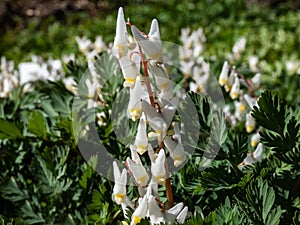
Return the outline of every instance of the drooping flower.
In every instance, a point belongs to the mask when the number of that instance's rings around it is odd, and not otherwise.
[[[158,153],[157,157],[151,165],[151,170],[153,177],[154,181],[155,181],[159,184],[164,184],[166,179],[165,158],[166,159],[165,153],[164,149],[160,149],[159,153]]]
[[[243,161],[243,162],[238,165],[240,169],[242,169],[246,166],[252,165],[257,162],[261,161],[263,157],[263,147],[261,143],[260,142],[253,153],[248,153],[246,157]]]
[[[255,120],[251,115],[251,113],[248,113],[246,116],[246,122],[245,127],[246,125],[246,130],[249,134],[250,133],[255,129]]]
[[[251,145],[252,147],[256,147],[257,145],[260,141],[260,137],[259,133],[256,133],[252,135],[251,140]]]
[[[153,195],[150,195],[148,199],[148,215],[147,215],[150,219],[151,224],[157,224],[164,223],[165,221],[161,208],[159,207],[155,198]]]
[[[113,54],[119,59],[126,55],[128,50],[127,32],[126,27],[126,23],[124,17],[123,9],[121,6],[118,11],[116,29],[116,34],[113,47]]]
[[[135,161],[135,162],[133,161],[128,157],[126,161],[129,168],[132,173],[133,176],[137,184],[138,185],[144,187],[142,186],[146,186],[149,180],[149,177],[144,166],[141,163],[140,159],[138,155],[136,155],[134,156],[140,160]]]
[[[258,89],[259,85],[260,87],[261,79],[261,75],[262,74],[258,73],[251,79],[251,84],[253,89],[255,90]]]
[[[122,72],[123,75],[125,80],[124,85],[124,87],[128,87],[133,88],[135,84],[136,78],[139,74],[139,70],[135,63],[131,61],[129,56],[126,55],[119,60]]]
[[[132,119],[134,121],[140,117],[142,112],[142,100],[147,98],[148,96],[148,94],[144,86],[141,82],[140,76],[137,76],[135,84],[133,88],[131,89],[130,90],[130,97],[128,107],[128,117]]]
[[[182,143],[178,141],[172,139],[168,136],[166,136],[164,142],[170,153],[170,155],[174,162],[174,166],[177,167],[183,164],[186,159],[186,154],[183,147]]]
[[[132,219],[130,225],[136,225],[141,222],[142,219],[146,217],[148,208],[147,195],[146,195],[141,199],[139,199],[139,204],[135,211],[134,211],[132,215]]]
[[[162,43],[161,43],[159,30],[158,23],[156,19],[153,19],[151,25],[151,30],[150,28],[149,38],[145,37],[140,30],[133,25],[134,26],[131,26],[132,33],[134,37],[141,47],[148,59],[155,60],[161,62],[162,60]]]
[[[178,203],[178,204],[174,206],[170,209],[165,211],[165,218],[166,222],[173,224],[177,219],[177,221],[178,223],[183,224],[185,220],[187,214],[188,208],[186,207],[185,206],[183,210],[184,203]]]
[[[115,185],[114,185],[112,198],[117,204],[121,204],[125,201],[126,197],[126,191],[127,177],[127,173],[126,169],[123,169],[122,174],[120,171],[118,166],[116,162],[113,162],[113,168]]]
[[[236,99],[239,95],[240,89],[240,82],[237,76],[236,76],[232,87],[230,92],[230,96],[232,99]]]
[[[219,77],[219,83],[222,87],[223,86],[227,83],[228,79],[228,74],[229,70],[228,63],[229,62],[225,61],[222,68],[221,73]]]
[[[228,79],[225,85],[224,86],[226,92],[229,92],[231,89],[236,77],[237,77],[235,70],[235,68],[234,66],[230,74],[229,75]]]
[[[138,129],[134,144],[135,144],[137,152],[141,155],[145,153],[147,151],[148,145],[148,136],[146,130],[146,119],[144,113],[143,113],[139,121]]]

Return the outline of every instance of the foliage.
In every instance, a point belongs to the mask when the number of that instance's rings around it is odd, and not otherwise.
[[[173,1],[148,1],[127,5],[126,13],[138,27],[149,27],[148,20],[155,16],[160,21],[162,39],[179,43],[180,29],[187,26],[194,28],[203,27],[207,39],[203,58],[210,63],[211,74],[219,74],[223,61],[227,58],[236,39],[241,36],[246,36],[248,41],[245,53],[233,63],[247,79],[255,73],[248,68],[248,56],[257,55],[259,59],[259,70],[262,74],[262,85],[253,95],[260,96],[251,113],[255,119],[264,149],[262,160],[241,169],[241,164],[246,157],[255,151],[249,141],[254,132],[248,134],[244,128],[244,118],[234,126],[224,119],[224,112],[215,110],[211,98],[189,91],[188,96],[194,104],[198,114],[198,124],[191,119],[191,123],[200,125],[198,142],[190,146],[187,138],[182,139],[184,147],[196,149],[190,155],[185,167],[171,177],[172,187],[176,202],[182,202],[189,207],[191,213],[185,223],[186,225],[217,224],[264,224],[268,225],[285,224],[300,224],[300,146],[299,73],[287,69],[287,62],[299,59],[299,40],[300,30],[298,25],[300,20],[299,11],[290,10],[289,2],[274,9],[263,5],[240,1]],[[114,183],[96,172],[98,159],[92,157],[89,162],[85,161],[78,148],[77,137],[87,125],[95,124],[95,114],[103,112],[102,125],[97,127],[97,131],[110,155],[121,160],[128,154],[132,136],[136,133],[137,123],[132,122],[122,131],[127,135],[118,140],[113,128],[123,123],[123,116],[118,114],[120,124],[111,124],[111,105],[121,89],[123,81],[119,79],[119,71],[114,71],[116,61],[110,58],[98,55],[95,59],[97,72],[100,76],[102,86],[104,104],[96,112],[84,111],[89,116],[82,118],[74,116],[74,94],[64,86],[63,79],[31,82],[31,91],[26,91],[25,85],[17,86],[7,98],[0,98],[0,224],[121,224],[124,219],[120,207],[113,202],[111,196]],[[66,54],[75,53],[77,59],[64,66],[64,76],[73,78],[78,83],[89,68],[75,46],[75,36],[86,35],[89,39],[101,34],[107,42],[113,41],[115,29],[115,13],[101,12],[99,16],[91,18],[84,11],[77,14],[68,15],[64,24],[56,21],[51,17],[41,21],[36,18],[31,19],[26,28],[7,30],[0,38],[0,52],[17,63],[29,59],[32,54],[40,54],[46,57],[61,57]],[[83,101],[77,101],[76,109],[86,107],[86,92],[81,95]],[[133,186],[128,186],[129,197],[133,198],[137,191]],[[225,101],[232,109],[234,103],[224,91]],[[88,137],[86,141],[98,146],[92,137]],[[128,100],[126,96],[120,96],[120,102]],[[180,78],[184,77],[178,71],[173,73]],[[72,121],[78,121],[77,128]],[[145,220],[139,224],[149,224]],[[81,89],[86,91],[85,83]],[[265,89],[273,91],[261,91]]]

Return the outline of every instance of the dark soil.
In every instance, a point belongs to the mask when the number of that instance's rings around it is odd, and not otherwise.
[[[64,20],[68,12],[85,11],[89,13],[92,16],[96,15],[99,11],[103,11],[105,10],[109,11],[121,4],[126,5],[126,1],[116,1],[84,0],[0,0],[0,29],[4,30],[9,27],[12,28],[18,24],[22,21],[25,25],[27,20],[33,17],[37,17],[42,19],[49,16],[54,16],[56,20]]]

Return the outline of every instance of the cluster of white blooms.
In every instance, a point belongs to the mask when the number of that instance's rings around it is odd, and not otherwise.
[[[1,89],[0,97],[8,97],[12,90],[21,85],[25,85],[23,89],[25,92],[30,90],[30,83],[39,80],[48,80],[55,81],[63,78],[63,72],[62,61],[57,59],[55,60],[51,58],[44,60],[40,57],[36,56],[32,56],[31,62],[23,62],[18,65],[18,70],[15,69],[13,61],[7,61],[5,57],[1,58],[0,84],[0,91]],[[66,80],[66,85],[68,84],[68,80]]]
[[[14,72],[14,65],[13,61],[7,61],[5,57],[1,57],[0,78],[0,98],[3,98],[8,97],[12,90],[17,86],[18,86],[18,78],[16,72],[15,70]]]
[[[129,118],[134,121],[138,121],[138,128],[134,143],[130,146],[131,156],[127,158],[125,164],[127,168],[120,171],[115,161],[113,164],[115,185],[113,191],[112,198],[118,204],[122,205],[125,217],[127,217],[126,210],[129,207],[134,210],[131,220],[131,225],[137,224],[144,218],[148,218],[152,224],[158,224],[162,222],[172,223],[176,221],[180,223],[184,222],[188,210],[181,202],[167,210],[158,195],[158,185],[166,185],[167,195],[172,193],[169,177],[168,165],[166,159],[167,150],[176,167],[182,165],[186,159],[186,155],[181,142],[180,128],[178,123],[172,122],[179,99],[173,95],[173,84],[164,66],[162,42],[161,43],[158,21],[155,19],[152,21],[150,31],[148,35],[142,32],[129,22],[126,24],[122,8],[120,8],[118,13],[115,39],[112,52],[119,62],[124,79],[124,87],[129,88],[130,96],[127,113]],[[128,172],[138,188],[140,195],[136,205],[128,198],[126,193],[127,177]],[[147,152],[151,162],[150,170],[144,166],[141,158]],[[158,142],[158,147],[154,151],[148,137],[156,138]],[[131,29],[133,38],[128,35],[127,30],[127,24]],[[168,198],[169,207],[173,205],[173,200]],[[150,83],[150,74],[153,79],[154,83]],[[148,128],[152,128],[152,132],[148,132]],[[152,93],[152,89],[156,91]]]
[[[181,30],[181,41],[184,47],[179,48],[180,69],[183,73],[186,79],[190,77],[194,80],[189,83],[189,87],[190,91],[204,93],[206,92],[205,88],[209,78],[210,74],[210,68],[209,64],[204,61],[202,54],[205,50],[205,46],[206,38],[201,27],[194,31],[191,32],[190,28],[186,28]]]
[[[80,52],[89,60],[87,61],[91,60],[100,53],[104,51],[107,51],[109,48],[103,40],[103,38],[102,36],[98,36],[96,37],[94,42],[93,42],[85,36],[83,37],[78,37],[78,35],[75,39],[79,47]]]

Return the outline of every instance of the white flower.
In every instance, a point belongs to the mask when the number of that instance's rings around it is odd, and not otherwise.
[[[158,23],[156,19],[152,20],[149,36],[149,39],[142,34],[141,31],[134,26],[135,25],[131,26],[132,33],[137,42],[138,42],[146,55],[149,59],[156,60],[160,62],[162,61],[162,43],[161,43],[159,30]]]
[[[225,61],[222,68],[221,73],[219,77],[219,83],[222,87],[223,86],[227,83],[228,79],[228,74],[229,70],[228,63],[229,62]]]
[[[39,72],[41,69],[41,67],[37,64],[39,63],[31,62],[23,62],[18,65],[20,78],[20,85],[22,85],[29,82],[34,81],[36,81],[38,78],[39,80]]]
[[[239,95],[240,89],[240,82],[237,76],[236,75],[235,80],[232,87],[230,92],[230,96],[232,99],[236,99]]]
[[[188,210],[188,208],[186,205],[183,210],[179,213],[176,219],[179,224],[183,224],[185,221]]]
[[[75,39],[79,47],[79,50],[85,55],[87,55],[90,50],[92,49],[93,43],[86,37],[85,36],[81,38],[77,36],[76,38],[75,36]]]
[[[241,37],[241,39],[240,37],[234,45],[232,49],[232,51],[237,58],[241,55],[239,54],[245,50],[246,43],[246,39],[245,37]]]
[[[249,66],[251,70],[251,71],[256,72],[258,68],[257,69],[257,65],[259,60],[257,56],[250,56],[249,59]]]
[[[141,222],[142,219],[146,217],[148,208],[147,197],[147,195],[146,195],[140,200],[139,201],[139,205],[136,209],[132,215],[132,219],[130,225],[135,225]]]
[[[155,181],[159,184],[164,184],[166,179],[165,161],[166,158],[164,149],[160,149],[159,153],[158,153],[157,157],[154,162],[152,162],[151,166],[151,170],[153,177],[154,181]]]
[[[147,174],[146,170],[143,165],[142,165],[138,155],[134,156],[139,159],[135,162],[134,162],[128,157],[126,161],[129,168],[136,182],[139,186],[146,186],[148,182],[149,178],[148,174]]]
[[[127,173],[126,169],[123,169],[122,174],[120,171],[118,166],[116,162],[113,162],[113,166],[114,178],[115,184],[113,190],[113,194],[112,199],[118,204],[124,203],[124,202],[126,198],[126,189],[127,177]]]
[[[132,119],[134,121],[140,117],[142,112],[142,100],[147,98],[148,94],[144,86],[145,85],[142,85],[140,78],[140,76],[137,76],[135,84],[133,88],[131,89],[130,90],[130,97],[128,107],[128,117]]]
[[[13,83],[8,78],[4,78],[3,83],[3,88],[2,86],[3,90],[1,91],[0,92],[0,97],[8,97],[10,92],[12,91],[13,87]]]
[[[97,36],[94,43],[95,49],[97,52],[98,53],[99,53],[107,49],[105,42],[103,41],[103,37],[101,36]]]
[[[235,67],[233,67],[233,68],[224,87],[226,92],[229,92],[231,89],[236,77],[237,77],[237,75],[235,71]]]
[[[113,51],[114,55],[119,59],[126,55],[128,50],[128,43],[127,36],[126,23],[124,17],[123,9],[121,6],[118,11],[116,29],[116,35],[114,40]]]
[[[246,125],[246,130],[249,134],[250,133],[255,129],[255,120],[251,115],[251,113],[248,113],[246,116],[246,122],[245,127]]]
[[[162,66],[156,64],[152,65],[151,63],[148,63],[148,67],[150,71],[154,76],[156,83],[157,86],[160,91],[167,92],[173,87],[173,82],[170,80],[168,75]]]
[[[240,119],[245,112],[246,110],[246,105],[245,101],[241,100],[242,101],[236,101],[234,102],[235,108],[235,117]]]
[[[164,142],[170,153],[170,155],[174,162],[174,166],[177,167],[183,164],[186,159],[186,154],[182,145],[181,142],[173,140],[170,137],[166,136]]]
[[[76,88],[76,83],[74,79],[72,78],[74,77],[69,77],[65,78],[62,80],[65,85],[66,89],[75,94],[77,89]]]
[[[261,143],[260,142],[256,148],[256,150],[252,153],[248,153],[246,158],[243,161],[243,162],[238,165],[240,169],[243,169],[245,166],[252,165],[257,162],[261,161],[263,156],[263,147]]]
[[[88,96],[87,95],[88,99],[88,106],[86,107],[91,108],[98,106],[97,105],[97,104],[95,100],[95,95],[96,97],[97,90],[99,86],[98,82],[94,79],[92,81],[89,79],[88,78],[85,82],[87,88]]]
[[[128,87],[133,88],[136,80],[136,78],[139,74],[139,70],[135,63],[130,60],[129,56],[126,55],[119,60],[122,72],[123,75],[125,80],[124,85],[124,87]]]
[[[252,88],[255,90],[258,89],[259,85],[260,87],[261,79],[261,75],[262,74],[258,73],[251,79]]]
[[[254,106],[256,106],[254,105],[258,106],[257,103],[256,99],[255,99],[247,94],[246,94],[243,96],[245,100],[249,106],[252,111],[253,107]]]
[[[134,143],[136,147],[137,152],[142,155],[143,154],[147,151],[148,145],[148,138],[146,130],[146,121],[144,113],[143,113],[141,117],[139,122],[138,129],[135,141],[135,143]]]
[[[151,224],[159,224],[165,222],[161,208],[158,205],[154,196],[152,195],[150,195],[148,199],[148,216],[150,219]]]
[[[259,133],[256,133],[252,135],[251,140],[251,145],[252,147],[256,147],[257,145],[260,141],[260,137]]]
[[[173,207],[165,212],[165,219],[167,223],[173,224],[176,219],[178,223],[183,224],[185,220],[185,218],[187,214],[188,208],[186,207],[185,206],[183,210],[184,203],[179,203]]]

